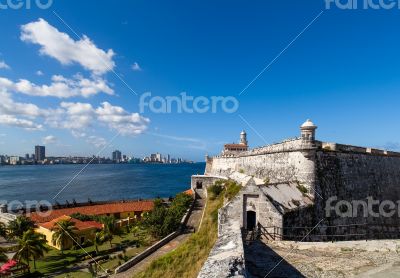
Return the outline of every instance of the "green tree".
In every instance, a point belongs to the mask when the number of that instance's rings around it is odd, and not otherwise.
[[[93,241],[95,248],[97,254],[99,252],[98,247],[100,245],[103,243],[102,238],[102,233],[100,232],[96,232],[95,234],[94,241]]]
[[[62,220],[58,222],[57,222],[53,229],[54,232],[52,238],[52,244],[56,246],[59,246],[62,254],[64,250],[66,243],[70,240],[74,241],[76,237],[76,232],[77,230],[75,226],[75,223],[69,220]]]
[[[23,234],[27,231],[34,228],[34,222],[28,218],[24,216],[18,216],[15,220],[11,221],[8,225],[9,235],[12,238],[22,238]]]
[[[0,262],[7,262],[8,260],[8,258],[6,254],[5,255],[5,250],[2,248],[0,248]]]
[[[112,246],[112,241],[115,235],[119,234],[119,230],[116,225],[116,221],[114,217],[112,216],[105,216],[100,219],[100,221],[104,226],[103,228],[99,235],[101,240],[101,241],[106,242],[104,241],[109,241],[110,245],[111,248]]]
[[[0,222],[0,236],[6,238],[7,236],[7,230],[5,224],[4,224]]]
[[[181,220],[193,200],[192,197],[181,193],[176,196],[172,201],[169,207],[164,206],[163,204],[155,204],[153,210],[146,215],[143,221],[144,226],[153,236],[158,237],[162,237],[167,235],[175,231],[179,228]]]
[[[49,251],[46,245],[46,240],[44,236],[36,233],[32,229],[23,233],[22,237],[18,241],[18,250],[14,257],[20,260],[24,260],[28,265],[33,258],[34,267],[36,270],[36,259],[44,257],[44,253]]]

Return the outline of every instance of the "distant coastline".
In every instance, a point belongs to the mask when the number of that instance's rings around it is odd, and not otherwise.
[[[176,163],[169,163],[169,164],[161,162],[116,162],[112,161],[108,162],[104,162],[94,161],[90,162],[90,160],[82,160],[84,161],[74,162],[50,163],[28,163],[10,164],[6,164],[4,163],[0,164],[0,168],[2,166],[43,166],[64,165],[82,165],[89,164],[94,165],[115,164],[144,164],[169,165],[173,165],[192,164],[201,163],[203,162],[187,161]]]

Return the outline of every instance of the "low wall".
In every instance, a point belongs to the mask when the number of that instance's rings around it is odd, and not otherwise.
[[[191,178],[191,187],[193,191],[198,190],[201,188],[198,188],[197,183],[200,183],[202,188],[201,189],[205,189],[210,186],[214,184],[217,181],[223,179],[221,180],[225,180],[228,178],[224,177],[208,175],[192,175]]]
[[[129,269],[153,253],[163,246],[176,237],[180,234],[180,231],[175,231],[166,237],[156,243],[148,248],[144,251],[120,266],[115,269],[115,273],[118,273],[123,272]]]
[[[176,231],[170,234],[151,246],[141,253],[134,257],[115,269],[115,273],[117,274],[118,273],[123,272],[131,268],[144,259],[175,238],[179,235],[180,235],[184,228],[187,222],[194,207],[196,200],[196,194],[195,197],[191,205],[185,214],[182,218],[180,225],[180,228]]]
[[[240,221],[238,218],[229,217],[229,215],[240,209],[240,197],[237,197],[220,209],[218,213],[218,238],[199,274],[198,273],[198,278],[206,278],[241,277],[245,278],[245,268],[244,251]]]

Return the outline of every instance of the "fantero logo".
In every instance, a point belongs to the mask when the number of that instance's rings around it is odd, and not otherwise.
[[[53,3],[53,0],[0,0],[0,10],[9,10],[7,9],[14,10],[24,9],[28,10],[34,7],[36,7],[40,9],[47,9],[51,7]]]
[[[141,113],[145,112],[147,108],[150,112],[163,114],[176,113],[187,113],[191,114],[196,113],[216,113],[220,112],[229,113],[235,113],[239,107],[239,102],[234,96],[213,96],[209,97],[203,96],[191,96],[183,92],[177,96],[168,96],[164,97],[160,96],[154,96],[149,92],[148,92],[141,95],[139,102],[139,109]]]

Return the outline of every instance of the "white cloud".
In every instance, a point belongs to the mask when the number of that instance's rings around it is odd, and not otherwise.
[[[18,127],[33,131],[38,130],[43,130],[43,126],[40,124],[38,124],[30,120],[18,118],[14,116],[8,115],[0,115],[0,124],[2,125]]]
[[[39,71],[36,71],[36,75],[41,76],[45,75],[44,74],[41,70],[37,70]]]
[[[137,135],[141,134],[146,130],[150,120],[136,113],[131,113],[118,106],[114,106],[107,102],[103,102],[100,107],[94,108],[90,103],[72,102],[62,102],[59,109],[47,117],[46,122],[48,124],[52,127],[72,130],[74,137],[81,138],[86,136],[85,130],[98,124],[107,126],[107,127],[124,135]]]
[[[10,69],[10,68],[5,62],[0,60],[0,69]]]
[[[11,97],[11,94],[6,91],[0,87],[0,124],[2,125],[13,126],[23,128],[29,130],[43,130],[43,125],[32,121],[38,117],[47,115],[49,112],[40,108],[34,104],[28,103],[15,102]]]
[[[134,62],[134,63],[131,67],[133,71],[142,71],[142,69],[138,63],[136,62]]]
[[[8,80],[0,78],[0,124],[19,127],[31,130],[42,130],[45,125],[53,128],[66,129],[70,130],[73,136],[80,138],[87,137],[87,132],[94,128],[101,126],[105,126],[114,131],[116,131],[123,135],[138,135],[143,133],[147,128],[150,120],[136,113],[131,113],[119,106],[114,106],[107,102],[103,102],[99,107],[93,107],[91,103],[73,102],[61,102],[59,106],[54,109],[43,109],[32,103],[27,103],[17,102],[13,100],[10,93],[6,89],[10,82]],[[36,123],[39,119],[43,123]]]
[[[75,130],[76,133],[72,134],[75,136],[81,131],[93,125],[95,119],[95,115],[94,110],[91,104],[87,103],[78,103],[62,102],[60,105],[60,111],[54,114],[47,119],[47,123],[49,123],[52,127]]]
[[[57,142],[57,138],[56,137],[52,135],[49,135],[47,136],[43,138],[42,137],[42,142],[44,145],[53,144]]]
[[[20,79],[17,83],[5,78],[0,77],[0,89],[4,88],[8,90],[32,96],[48,97],[46,96],[61,98],[66,98],[80,96],[87,98],[102,92],[109,95],[113,95],[114,91],[107,83],[104,79],[96,76],[91,79],[85,78],[78,74],[71,79],[66,78],[60,75],[56,75],[52,76],[52,81],[50,85],[37,85],[26,79]]]
[[[98,147],[103,147],[107,145],[107,143],[106,139],[105,139],[101,137],[95,136],[89,136],[86,141],[88,143],[95,146],[95,147],[100,148]]]
[[[32,119],[37,117],[39,116],[43,116],[48,113],[45,109],[44,111],[34,104],[28,103],[15,102],[11,97],[11,94],[7,92],[3,89],[3,91],[0,86],[0,114],[3,115],[15,115],[27,117]],[[0,77],[0,85],[1,83],[2,79]]]
[[[113,106],[107,102],[103,102],[101,107],[96,108],[96,113],[99,121],[107,124],[110,128],[119,132],[123,135],[137,135],[142,133],[146,130],[150,120],[142,116],[137,113],[130,113],[126,111],[121,107],[117,106]]]
[[[87,134],[84,132],[79,131],[75,130],[71,130],[72,135],[76,138],[81,138],[86,137]]]
[[[38,21],[32,22],[21,26],[21,35],[20,37],[22,41],[37,44],[41,46],[40,51],[41,55],[47,55],[58,60],[61,64],[66,65],[77,63],[96,74],[103,74],[111,70],[115,67],[115,63],[113,60],[114,53],[112,49],[105,51],[99,48],[85,35],[77,41],[71,38],[68,34],[61,32],[46,21],[40,17]]]

